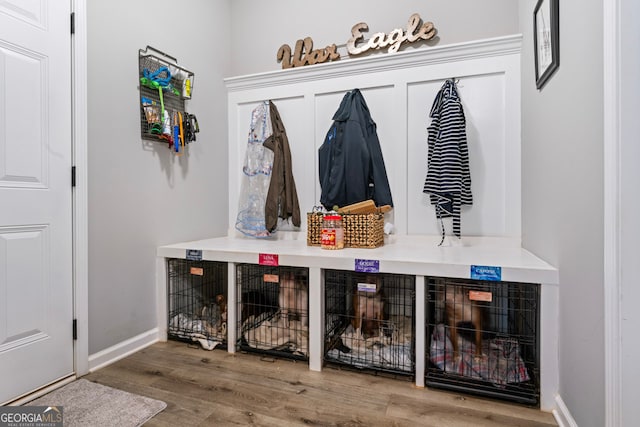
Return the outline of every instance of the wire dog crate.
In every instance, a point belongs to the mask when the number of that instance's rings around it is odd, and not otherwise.
[[[428,278],[426,299],[427,315],[427,338],[428,346],[425,380],[426,386],[442,388],[508,400],[538,407],[540,392],[539,373],[540,369],[539,354],[539,315],[540,287],[536,284],[531,284],[436,278]]]
[[[241,264],[236,267],[238,330],[238,348],[247,351],[268,354],[279,357],[303,360],[308,360],[308,329],[309,325],[308,269],[295,267],[278,267],[249,264]]]
[[[382,372],[404,375],[414,375],[415,348],[414,304],[415,298],[415,276],[383,273],[373,274],[358,273],[349,271],[325,270],[324,278],[325,298],[325,349],[324,360],[331,363],[373,372]]]
[[[227,264],[222,262],[206,261],[196,261],[181,259],[167,259],[168,291],[168,337],[172,339],[191,342],[196,341],[204,348],[210,350],[227,342]]]

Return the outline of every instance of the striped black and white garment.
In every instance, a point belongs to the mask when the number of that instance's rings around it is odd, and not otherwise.
[[[428,128],[428,170],[423,189],[424,193],[429,194],[431,204],[435,206],[436,217],[440,220],[442,231],[442,238],[440,245],[444,241],[445,233],[443,218],[453,217],[453,232],[455,236],[460,237],[460,218],[461,206],[472,205],[471,181],[464,111],[453,79],[447,79],[437,95],[430,110],[431,123]]]

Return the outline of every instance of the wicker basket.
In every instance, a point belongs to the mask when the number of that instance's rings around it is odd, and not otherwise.
[[[350,248],[376,248],[384,245],[384,214],[380,213],[372,213],[370,214],[343,214],[344,239],[345,247]],[[323,218],[324,214],[320,212],[314,212],[312,213],[307,213],[307,245],[312,246],[320,246],[321,240]]]

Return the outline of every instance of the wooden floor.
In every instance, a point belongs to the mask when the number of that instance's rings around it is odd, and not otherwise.
[[[146,426],[230,426],[234,425],[281,426],[313,425],[318,426],[518,426],[537,427],[557,425],[552,415],[532,408],[447,392],[418,388],[412,381],[326,367],[320,372],[309,371],[307,363],[243,353],[230,354],[223,350],[206,351],[182,342],[169,341],[158,343],[84,377],[91,381],[161,400],[167,403],[167,408],[148,422]]]

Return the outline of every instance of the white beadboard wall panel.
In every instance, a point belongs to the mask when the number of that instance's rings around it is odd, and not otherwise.
[[[266,98],[271,99],[278,109],[285,127],[290,144],[291,153],[293,161],[294,178],[296,183],[312,181],[313,169],[309,170],[313,160],[304,161],[305,157],[312,153],[313,138],[309,128],[311,121],[299,116],[299,112],[307,109],[304,96],[274,97]],[[238,202],[242,181],[242,169],[246,152],[252,110],[257,107],[261,100],[238,104],[232,107],[234,114],[230,108],[230,115],[238,119],[234,126],[235,131],[230,134],[231,145],[230,150],[230,158],[235,158],[229,165],[230,193],[237,195],[229,200],[229,221],[230,233],[240,236],[241,234],[235,231],[235,223],[237,215]],[[302,191],[298,191],[299,202],[301,206],[313,206],[313,193]],[[281,224],[281,228],[292,228],[287,224]]]
[[[385,220],[393,223],[398,235],[439,235],[440,229],[433,210],[422,190],[427,170],[427,127],[430,121],[428,116],[434,97],[445,79],[453,77],[459,79],[459,89],[466,115],[474,205],[464,210],[462,216],[462,235],[521,238],[520,153],[520,35],[511,36],[387,55],[349,60],[225,79],[228,91],[230,151],[229,231],[233,235],[239,195],[241,172],[251,111],[260,101],[271,99],[277,105],[287,130],[292,152],[293,168],[303,219],[301,233],[306,229],[306,213],[319,203],[320,189],[318,178],[317,152],[332,122],[332,117],[346,92],[357,87],[361,90],[376,124],[394,202],[394,209]]]
[[[400,190],[404,176],[400,174],[391,175],[388,165],[395,164],[400,164],[404,163],[404,158],[398,155],[397,146],[402,144],[396,144],[397,140],[395,130],[400,128],[401,123],[395,123],[388,119],[398,119],[394,113],[395,107],[393,100],[394,85],[360,88],[369,108],[372,119],[376,122],[378,134],[393,197],[396,193],[396,190]],[[315,154],[323,143],[327,132],[332,124],[332,118],[344,96],[345,91],[316,94],[315,125]],[[319,205],[321,191],[318,175],[317,155],[315,155],[314,160],[316,174],[313,178],[315,193],[315,203]],[[387,119],[379,123],[378,116]]]
[[[465,113],[474,205],[462,209],[462,235],[482,236],[480,235],[519,237],[519,189],[508,184],[520,170],[509,171],[509,164],[520,162],[519,155],[508,146],[520,143],[516,135],[507,136],[506,121],[512,119],[505,109],[505,73],[459,76],[458,90]],[[436,218],[428,197],[421,192],[427,171],[427,124],[432,102],[442,83],[440,79],[408,85],[408,110],[415,113],[408,115],[408,213],[409,234],[439,234],[440,225]],[[451,221],[446,221],[447,230],[451,230]]]

